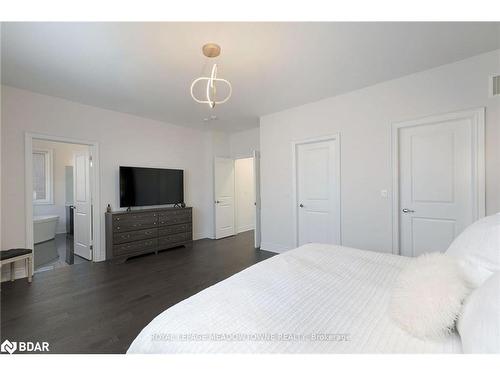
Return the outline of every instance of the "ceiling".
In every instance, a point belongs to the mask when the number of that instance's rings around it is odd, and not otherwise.
[[[259,116],[354,90],[500,48],[500,23],[193,23],[2,23],[2,83],[12,86],[95,106],[185,126],[235,131],[258,126]],[[227,103],[216,107],[215,112],[206,105],[196,103],[190,98],[189,90],[192,80],[210,67],[201,52],[201,47],[206,41],[221,44],[222,52],[219,58],[219,77],[228,79],[233,85],[233,96]],[[202,120],[215,114],[219,119],[207,123]]]

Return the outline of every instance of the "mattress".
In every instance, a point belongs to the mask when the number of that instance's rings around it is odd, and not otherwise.
[[[130,347],[127,353],[458,353],[462,352],[460,337],[455,333],[440,341],[423,340],[412,336],[398,327],[389,317],[388,308],[392,288],[401,269],[410,262],[411,258],[338,246],[319,244],[308,244],[256,264],[164,311],[142,330]]]

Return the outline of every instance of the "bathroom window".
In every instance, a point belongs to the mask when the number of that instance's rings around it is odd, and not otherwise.
[[[52,150],[34,149],[33,152],[33,204],[53,204],[53,178],[52,174],[53,170],[52,165]]]

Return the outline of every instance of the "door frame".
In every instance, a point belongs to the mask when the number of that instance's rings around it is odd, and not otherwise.
[[[254,156],[248,157],[240,157],[234,158],[235,177],[234,182],[234,194],[235,202],[234,206],[235,210],[235,234],[243,233],[250,230],[254,230],[256,229],[245,229],[240,232],[239,230],[238,217],[238,211],[240,210],[237,197],[236,174],[236,162],[239,160],[248,159],[252,159],[252,170],[253,176],[252,183],[255,189],[255,175]],[[256,213],[256,204],[255,206],[256,201],[255,190],[254,192],[253,200],[254,204],[254,208],[253,209],[255,215]],[[255,219],[253,224],[255,227]]]
[[[261,216],[261,189],[260,182],[261,180],[260,151],[256,150],[253,150],[253,172],[254,182],[255,216],[254,241],[254,247],[259,250],[261,246],[261,229],[262,225]]]
[[[213,235],[212,239],[216,239],[216,208],[215,203],[216,199],[215,182],[215,164],[216,158],[223,158],[232,159],[234,162],[238,159],[255,158],[257,154],[260,164],[260,151],[255,149],[254,148],[249,156],[241,155],[237,157],[214,156],[213,163],[213,200],[214,204],[213,215],[213,220],[214,224],[213,229]],[[234,204],[235,226],[235,236],[238,232],[236,226],[237,216],[236,218],[237,213],[236,192],[234,190],[234,196],[235,200]],[[259,211],[255,205],[255,215],[256,219]],[[256,185],[255,182],[255,167],[254,170],[254,185]],[[255,228],[254,230],[255,232],[259,229]],[[261,228],[260,228],[259,235],[261,232]],[[259,184],[259,191],[260,189],[260,182]],[[259,247],[260,249],[260,242]]]
[[[293,226],[293,231],[295,247],[298,247],[299,242],[298,233],[299,235],[298,224],[298,207],[297,203],[298,193],[297,178],[298,168],[297,157],[298,155],[297,150],[299,145],[315,143],[327,141],[332,141],[336,142],[336,149],[335,158],[336,168],[337,172],[335,178],[338,187],[336,195],[335,204],[337,208],[336,220],[338,224],[337,232],[337,236],[339,239],[339,245],[342,245],[342,224],[341,185],[341,142],[340,133],[335,133],[330,135],[295,141],[291,141],[292,153],[292,202],[293,208],[292,212]]]
[[[33,140],[39,140],[66,143],[85,145],[89,146],[89,153],[92,159],[92,171],[90,172],[91,182],[92,238],[93,251],[92,262],[105,261],[105,253],[104,249],[101,245],[101,212],[100,191],[101,187],[100,182],[100,170],[99,147],[98,142],[50,135],[38,133],[26,132],[25,135],[25,233],[26,231],[25,244],[26,248],[34,249],[33,228],[33,209],[32,194],[33,178],[32,174],[33,170],[31,153],[33,148]],[[32,262],[32,269],[34,272],[34,262]]]
[[[392,253],[400,256],[400,239],[399,222],[400,200],[399,187],[400,183],[399,178],[399,139],[400,129],[410,127],[414,127],[433,124],[433,123],[463,119],[470,119],[472,124],[472,155],[473,161],[472,165],[473,181],[473,218],[476,220],[485,216],[485,108],[482,107],[474,109],[457,111],[423,117],[418,119],[392,123],[391,128],[391,153],[392,175]]]

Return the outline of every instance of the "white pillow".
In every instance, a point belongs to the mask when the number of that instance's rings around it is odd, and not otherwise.
[[[480,287],[472,292],[465,302],[463,310],[457,325],[462,341],[462,345],[464,353],[500,353],[500,271],[492,276]]]
[[[422,255],[415,259],[406,267],[402,270],[396,282],[390,303],[390,316],[399,326],[409,333],[417,337],[425,339],[442,339],[453,331],[455,322],[461,311],[463,301],[470,291],[470,285],[457,259],[441,253],[432,253]]]
[[[452,243],[445,254],[461,258],[474,267],[477,272],[474,276],[479,281],[478,285],[482,283],[494,273],[500,270],[500,213],[485,217],[472,224],[463,231]]]

